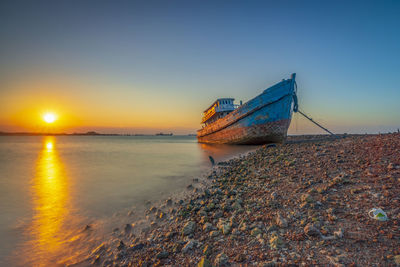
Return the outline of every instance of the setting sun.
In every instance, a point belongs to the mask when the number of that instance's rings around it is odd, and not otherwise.
[[[56,115],[52,113],[46,113],[45,115],[44,113],[43,120],[47,123],[53,123],[56,119]]]

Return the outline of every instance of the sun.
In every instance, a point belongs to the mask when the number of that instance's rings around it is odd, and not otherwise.
[[[57,118],[55,114],[53,113],[46,113],[43,115],[43,119],[46,123],[50,123],[49,124],[54,122]]]

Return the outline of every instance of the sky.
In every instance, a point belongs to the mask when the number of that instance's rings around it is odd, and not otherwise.
[[[0,6],[0,131],[47,131],[41,116],[48,111],[54,112],[58,118],[51,130],[70,133],[94,130],[105,133],[138,133],[173,132],[177,134],[195,133],[200,127],[202,111],[218,97],[232,97],[238,100],[248,101],[270,86],[297,73],[298,94],[300,109],[333,132],[342,133],[371,133],[395,131],[400,127],[400,51],[400,1],[160,1],[3,1]],[[323,133],[319,129],[298,114],[294,114],[288,134]]]

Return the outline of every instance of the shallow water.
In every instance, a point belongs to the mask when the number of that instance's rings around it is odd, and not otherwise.
[[[88,244],[104,238],[99,232],[87,234],[83,229],[87,224],[100,226],[107,231],[115,224],[123,223],[122,218],[130,211],[138,212],[143,209],[148,201],[155,203],[181,191],[197,177],[211,168],[208,156],[212,155],[216,161],[221,161],[256,148],[249,146],[212,146],[197,143],[195,137],[187,136],[25,136],[0,136],[0,264],[45,266],[67,261],[76,257],[87,248]]]

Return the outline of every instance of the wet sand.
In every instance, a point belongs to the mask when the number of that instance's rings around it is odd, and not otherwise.
[[[400,263],[400,134],[385,134],[381,135],[356,135],[338,139],[326,138],[316,140],[312,138],[299,138],[280,145],[267,145],[245,156],[220,163],[203,179],[195,179],[187,188],[187,193],[158,205],[148,207],[141,222],[117,226],[109,239],[105,240],[82,261],[71,266],[162,266],[166,265],[175,266],[274,266],[300,265],[349,266],[363,265],[392,266]],[[390,219],[384,222],[369,217],[368,213],[371,208],[382,208]]]

